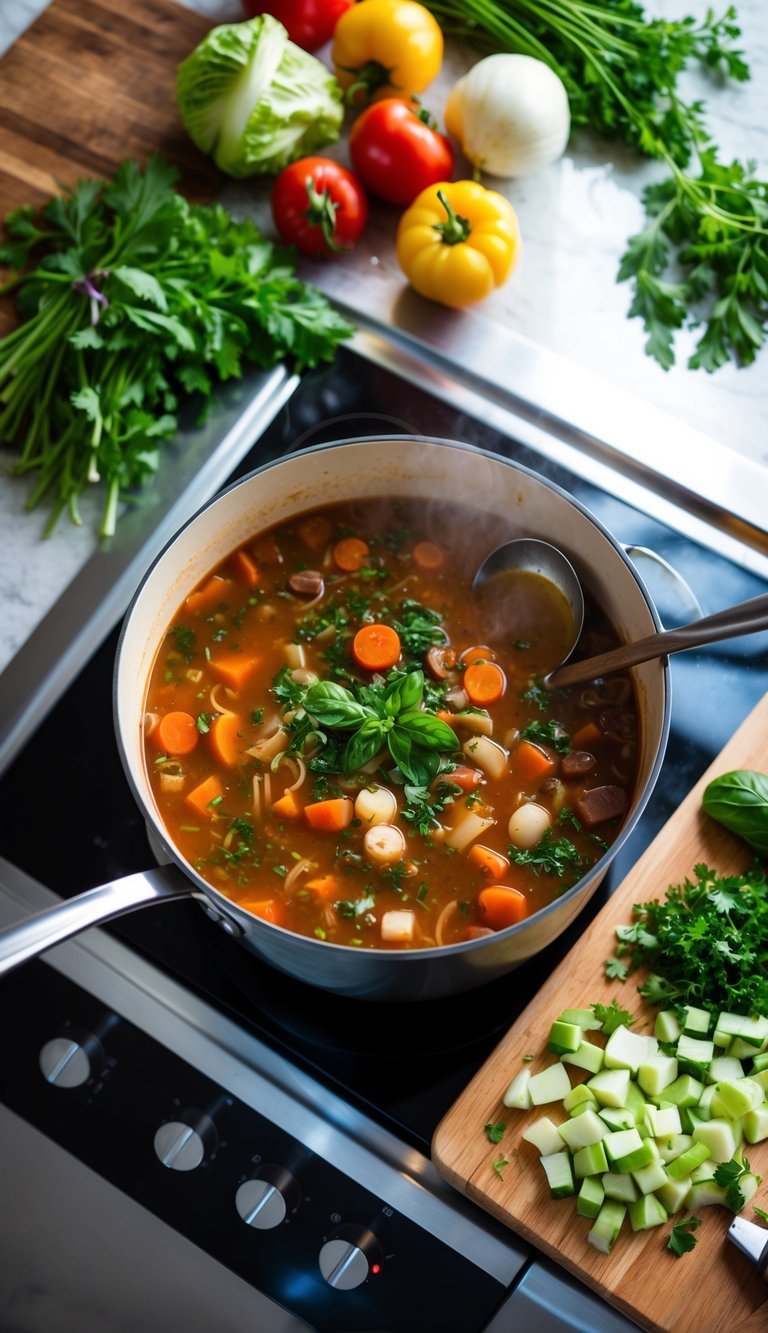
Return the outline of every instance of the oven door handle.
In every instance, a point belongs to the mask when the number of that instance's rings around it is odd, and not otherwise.
[[[147,905],[190,897],[193,893],[193,885],[187,876],[174,865],[170,864],[127,876],[99,886],[41,911],[20,922],[0,931],[0,977],[24,962],[88,928],[103,923]]]

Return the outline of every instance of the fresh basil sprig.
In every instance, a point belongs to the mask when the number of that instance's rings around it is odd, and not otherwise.
[[[425,786],[438,774],[441,754],[455,750],[459,744],[457,736],[449,726],[433,714],[419,708],[424,690],[424,676],[421,670],[398,675],[384,685],[369,684],[358,688],[358,698],[349,690],[333,682],[320,682],[308,688],[303,701],[304,708],[320,727],[330,730],[352,731],[344,749],[342,761],[344,771],[355,771],[371,760],[385,745],[407,782]]]

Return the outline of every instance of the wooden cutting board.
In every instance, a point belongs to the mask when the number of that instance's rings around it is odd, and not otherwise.
[[[152,152],[160,152],[179,169],[180,188],[197,203],[211,201],[221,186],[221,177],[214,164],[196,149],[181,126],[175,102],[175,74],[178,63],[196,46],[211,26],[210,20],[167,0],[55,0],[0,60],[0,215],[25,204],[38,204],[85,177],[109,177],[126,157],[144,162]],[[12,302],[5,301],[0,309],[0,334],[6,331],[13,319]]]
[[[545,1050],[550,1025],[564,1007],[582,1007],[614,999],[639,1017],[633,1031],[652,1031],[655,1010],[641,1002],[636,990],[637,976],[622,984],[605,980],[603,962],[614,952],[616,924],[631,923],[633,903],[663,896],[668,884],[682,882],[701,861],[725,874],[743,870],[750,860],[744,844],[701,812],[701,795],[709,779],[736,768],[765,769],[768,752],[768,699],[766,695],[686,798],[564,960],[527,1007],[435,1131],[432,1156],[440,1173],[453,1185],[648,1329],[685,1333],[755,1333],[768,1327],[768,1285],[725,1237],[732,1214],[720,1206],[701,1209],[696,1249],[678,1258],[665,1249],[670,1226],[632,1234],[627,1220],[611,1255],[603,1256],[585,1242],[590,1222],[576,1215],[574,1199],[551,1201],[535,1148],[519,1139],[526,1125],[549,1111],[546,1106],[524,1113],[504,1108],[500,1098],[529,1051],[537,1054],[529,1066],[533,1073],[553,1062]],[[751,1165],[768,1183],[768,1141],[747,1150]],[[488,1142],[483,1125],[502,1120],[507,1123],[506,1136],[497,1148]],[[501,1180],[491,1164],[501,1156],[509,1160]],[[768,1210],[768,1188],[764,1184],[754,1201]],[[749,1204],[743,1216],[754,1219]]]

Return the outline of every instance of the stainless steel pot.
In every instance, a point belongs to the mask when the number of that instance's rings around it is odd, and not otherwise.
[[[149,569],[129,608],[118,647],[114,686],[114,711],[117,740],[127,776],[155,842],[170,864],[93,890],[0,934],[0,974],[84,928],[154,902],[193,895],[220,926],[269,964],[309,984],[349,996],[398,1000],[435,997],[476,987],[509,971],[545,947],[569,925],[593,894],[611,861],[636,824],[657,780],[667,740],[670,708],[669,671],[667,661],[653,661],[634,669],[641,723],[640,773],[632,805],[620,836],[586,876],[553,903],[517,925],[485,938],[444,947],[405,951],[360,950],[294,934],[248,913],[205,882],[174,848],[156,808],[144,761],[142,728],[147,682],[155,656],[179,605],[214,565],[261,529],[287,521],[319,504],[397,496],[461,503],[475,514],[479,532],[490,515],[504,519],[510,537],[530,535],[550,540],[569,556],[587,590],[598,600],[624,639],[638,638],[661,627],[652,604],[624,550],[593,516],[568,494],[532,472],[489,453],[451,441],[399,436],[357,440],[314,447],[257,470],[213,500],[178,533]]]

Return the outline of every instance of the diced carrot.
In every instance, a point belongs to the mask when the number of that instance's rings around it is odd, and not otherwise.
[[[241,760],[241,750],[240,719],[234,714],[224,714],[218,716],[213,720],[208,735],[216,758],[223,764],[227,766],[235,766]]]
[[[230,653],[218,656],[210,661],[210,669],[216,675],[227,685],[235,691],[241,690],[260,664],[260,659],[237,653]]]
[[[468,854],[468,861],[478,868],[483,874],[494,880],[500,880],[509,870],[509,861],[504,855],[477,843],[472,846]]]
[[[163,753],[173,756],[189,755],[195,748],[200,736],[195,719],[190,713],[183,711],[172,711],[161,717],[152,735],[153,741]]]
[[[520,740],[510,756],[510,767],[519,780],[525,783],[538,781],[551,773],[555,766],[555,762],[551,756],[538,746],[526,740]]]
[[[384,671],[396,665],[401,656],[401,643],[397,632],[390,626],[380,623],[365,624],[355,635],[352,647],[353,655],[358,665],[369,671]]]
[[[460,662],[467,667],[479,661],[495,661],[495,653],[493,649],[486,645],[477,645],[468,648],[460,654]]]
[[[260,582],[260,573],[257,563],[245,549],[239,549],[232,558],[232,566],[235,573],[250,589],[256,588]]]
[[[585,724],[575,733],[571,736],[571,744],[574,749],[588,749],[600,739],[602,734],[598,726],[594,722],[590,721]]]
[[[483,923],[494,930],[500,930],[517,923],[527,915],[527,902],[524,894],[511,887],[502,885],[492,885],[480,891],[477,900],[478,914]]]
[[[329,799],[309,804],[304,809],[305,816],[311,827],[321,831],[340,831],[348,826],[354,816],[354,806],[351,799],[343,797]]]
[[[221,603],[227,603],[233,594],[233,585],[232,580],[224,578],[218,575],[214,575],[203,585],[191,593],[185,600],[185,609],[192,614],[204,615],[213,612]]]
[[[292,790],[286,792],[276,801],[272,804],[272,813],[277,815],[282,818],[298,818],[302,812],[302,807],[297,797],[295,792]]]
[[[283,905],[274,899],[256,901],[252,900],[240,901],[239,906],[254,915],[272,924],[281,925],[283,916]]]
[[[506,690],[506,677],[502,669],[496,663],[487,661],[475,661],[466,668],[462,680],[462,686],[472,703],[478,706],[485,707],[500,701]]]
[[[413,549],[413,557],[416,564],[420,569],[427,571],[434,571],[442,567],[444,560],[444,552],[436,543],[426,540],[417,543]]]
[[[355,572],[361,568],[369,553],[369,548],[366,542],[354,537],[349,537],[341,540],[334,545],[333,556],[337,567],[344,572]]]
[[[474,768],[458,764],[449,775],[446,775],[448,781],[459,786],[463,791],[468,792],[474,791],[483,781],[484,775],[482,771]]]
[[[438,709],[435,714],[439,719],[447,724],[447,725],[452,726],[455,721],[455,714],[446,709]]]
[[[333,898],[343,898],[342,888],[337,877],[332,874],[324,874],[303,882],[303,887],[312,892],[315,897],[319,899],[329,900]]]
[[[317,550],[329,541],[332,531],[332,527],[329,521],[321,515],[315,515],[299,524],[298,533],[301,540],[306,546],[313,550]]]
[[[211,816],[215,813],[215,807],[212,807],[212,802],[216,801],[223,796],[223,784],[217,775],[211,775],[187,794],[184,801],[199,814]]]

